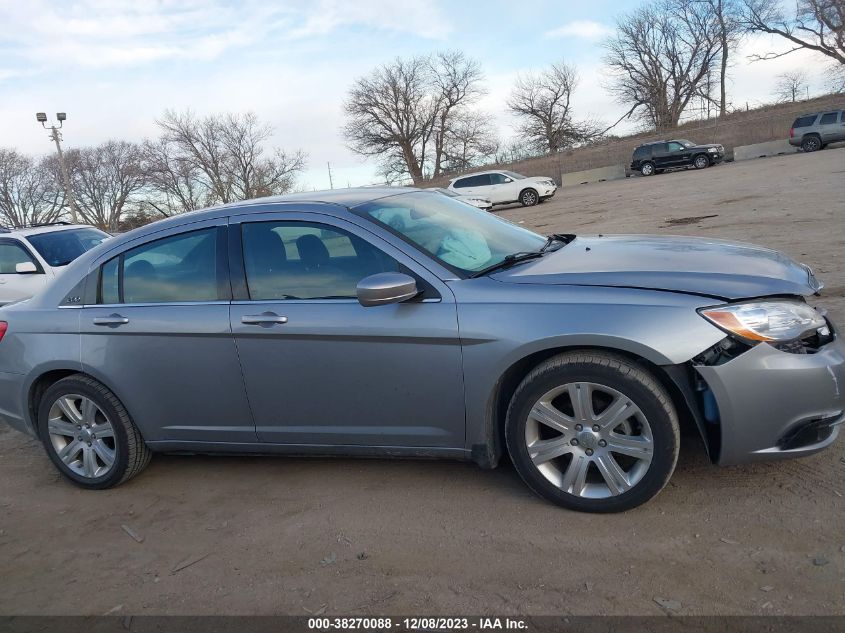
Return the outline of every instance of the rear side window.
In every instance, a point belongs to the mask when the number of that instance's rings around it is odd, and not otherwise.
[[[833,112],[829,113],[826,113],[822,115],[820,122],[821,125],[833,124],[837,122],[838,114],[839,113]]]
[[[463,178],[455,181],[453,185],[454,188],[462,188],[470,186],[467,182],[471,179],[467,178]]]
[[[16,264],[30,262],[36,264],[36,267],[40,268],[30,254],[21,246],[14,242],[2,242],[0,245],[0,274],[16,274]]]
[[[810,115],[797,118],[793,124],[793,128],[809,127],[815,122],[817,115]]]
[[[217,301],[220,297],[217,268],[217,228],[212,227],[157,240],[128,251],[104,264],[101,269],[100,289],[98,302],[103,304],[118,303],[168,303]]]

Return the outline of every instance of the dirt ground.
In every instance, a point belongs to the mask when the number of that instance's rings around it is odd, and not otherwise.
[[[97,493],[80,490],[60,479],[37,443],[4,427],[0,432],[0,614],[442,614],[662,614],[659,598],[677,614],[845,614],[845,440],[820,455],[797,461],[720,469],[709,465],[696,438],[686,438],[676,473],[667,488],[646,506],[621,515],[588,515],[561,510],[533,496],[509,466],[486,472],[471,464],[429,461],[157,456],[147,471],[121,488]],[[678,173],[570,188],[538,207],[505,209],[499,214],[544,232],[690,234],[751,241],[782,250],[813,267],[827,286],[820,301],[841,324],[845,317],[845,148],[724,165],[701,172]],[[714,215],[689,224],[671,225],[669,220]]]

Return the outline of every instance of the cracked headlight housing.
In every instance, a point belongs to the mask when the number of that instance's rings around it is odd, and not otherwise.
[[[793,301],[765,301],[735,304],[702,309],[698,312],[716,326],[745,341],[754,343],[762,341],[773,342],[787,341],[813,334],[829,335],[827,322],[819,312],[807,304]]]

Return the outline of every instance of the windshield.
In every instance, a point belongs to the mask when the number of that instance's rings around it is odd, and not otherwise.
[[[56,231],[52,232],[30,235],[26,238],[48,264],[52,267],[65,266],[81,255],[99,244],[109,237],[108,234],[94,228],[82,228]]]
[[[504,261],[507,256],[515,253],[537,251],[546,244],[546,238],[484,211],[472,207],[452,198],[421,191],[391,196],[361,205],[352,210],[360,216],[383,225],[412,245],[429,254],[451,269],[468,275]]]
[[[527,178],[524,176],[511,171],[503,171],[499,173],[501,173],[515,180],[519,180]]]
[[[679,139],[681,140],[676,141],[685,147],[689,148],[690,147],[694,147],[696,144],[689,140],[683,139]]]
[[[455,198],[460,197],[458,193],[452,191],[444,188],[436,188],[435,191],[449,197]]]

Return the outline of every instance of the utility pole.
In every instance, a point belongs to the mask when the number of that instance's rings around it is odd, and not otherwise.
[[[330,185],[330,189],[333,189],[333,185],[332,172],[330,164],[331,163],[327,161],[328,177],[329,177]]]
[[[40,112],[36,114],[37,121],[41,123],[43,128],[51,131],[49,138],[54,141],[56,146],[65,194],[70,208],[72,221],[74,224],[78,223],[77,209],[71,186],[68,172],[61,146],[62,137],[60,131],[63,123],[66,119],[66,113],[62,112],[57,113],[56,117],[59,123],[58,126],[52,125],[50,126],[46,125],[47,118],[46,113]]]

